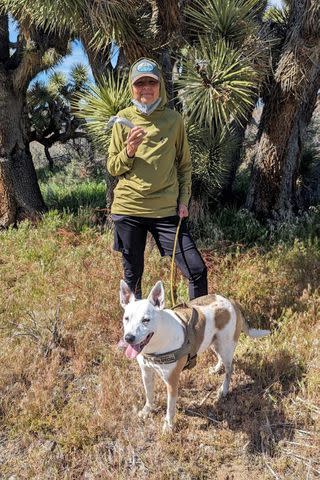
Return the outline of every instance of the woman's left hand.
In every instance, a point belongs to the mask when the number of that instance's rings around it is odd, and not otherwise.
[[[186,217],[188,217],[188,207],[185,205],[181,203],[178,206],[178,216],[182,219]]]

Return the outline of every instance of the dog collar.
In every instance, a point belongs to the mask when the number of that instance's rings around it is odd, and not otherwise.
[[[199,315],[197,309],[193,307],[189,307],[186,305],[179,305],[173,309],[175,314],[179,317],[183,324],[185,337],[184,342],[180,348],[167,352],[159,354],[147,354],[149,353],[142,354],[144,358],[156,364],[168,364],[176,362],[181,358],[185,356],[187,357],[186,363],[183,369],[191,369],[196,365],[197,355],[197,350],[195,345],[194,328],[198,321]]]

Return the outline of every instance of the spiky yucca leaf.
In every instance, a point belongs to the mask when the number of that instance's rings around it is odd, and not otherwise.
[[[259,0],[198,0],[194,0],[186,9],[187,20],[189,29],[198,37],[198,35],[205,35],[210,37],[214,41],[222,39],[240,46],[242,42],[249,34],[251,35],[258,30],[257,15],[264,10],[266,3]]]
[[[48,89],[50,93],[54,95],[58,95],[66,93],[67,78],[65,74],[61,72],[53,72],[50,76],[48,82]]]
[[[48,86],[43,82],[35,82],[29,89],[27,93],[27,101],[28,113],[30,125],[32,130],[36,130],[38,132],[42,131],[46,129],[50,121],[50,116],[48,113],[48,107],[54,102],[52,93],[49,91]]]
[[[151,46],[150,44],[152,36],[149,31],[151,14],[147,12],[148,2],[142,2],[138,0],[128,0],[124,2],[120,0],[114,0],[107,2],[96,2],[93,8],[90,8],[90,19],[93,26],[93,34],[89,45],[96,51],[103,51],[111,41],[115,41],[116,44],[124,49],[127,61],[131,62],[142,56],[146,55]]]
[[[27,104],[34,107],[40,104],[45,104],[51,97],[48,91],[47,85],[43,82],[37,81],[36,80],[28,91],[27,98]]]
[[[277,6],[273,6],[269,8],[265,11],[264,18],[263,16],[264,21],[271,21],[276,23],[285,25],[288,23],[289,13],[289,7],[287,6],[282,7],[284,8],[275,7]]]
[[[21,31],[28,30],[31,24],[49,31],[53,31],[80,37],[96,52],[105,50],[113,41],[124,47],[130,61],[134,55],[140,56],[145,52],[144,43],[141,39],[145,32],[139,29],[140,18],[135,14],[141,6],[140,0],[110,0],[101,2],[85,0],[2,0],[0,3],[0,12],[9,13],[19,21]]]
[[[198,125],[188,125],[187,130],[193,164],[193,175],[196,182],[201,184],[201,189],[195,192],[196,185],[193,185],[194,193],[200,195],[205,194],[212,198],[216,195],[218,190],[223,186],[229,171],[229,158],[235,146],[235,142],[232,142],[232,131],[224,125],[218,129],[213,137],[208,129],[199,128]]]
[[[30,26],[31,22],[42,28],[48,28],[61,31],[64,29],[74,33],[77,31],[81,18],[84,14],[87,3],[87,0],[57,0],[53,1],[49,0],[2,0],[0,8],[4,11],[9,12],[21,23]]]
[[[128,87],[128,79],[125,75],[121,78],[118,74],[116,75],[109,73],[106,77],[102,78],[98,85],[91,85],[86,92],[78,94],[76,100],[72,104],[77,114],[80,118],[84,118],[87,122],[86,127],[94,142],[102,149],[106,152],[110,143],[111,131],[106,131],[106,124],[110,117],[117,114],[121,110],[129,105],[131,96]]]
[[[218,128],[213,137],[208,129],[200,128],[196,125],[188,125],[187,129],[193,166],[192,173],[192,196],[190,206],[190,216],[194,222],[198,223],[204,220],[212,204],[216,204],[219,194],[222,190],[228,178],[229,174],[231,157],[237,145],[236,144],[232,130],[225,126]]]
[[[71,79],[75,86],[75,89],[79,90],[80,89],[88,82],[88,70],[86,66],[82,64],[78,63],[73,66],[70,72]]]
[[[185,107],[190,122],[212,129],[213,125],[227,124],[232,117],[240,121],[245,116],[248,108],[252,103],[257,87],[257,73],[246,59],[236,50],[223,40],[218,41],[215,45],[211,44],[209,39],[200,39],[199,48],[190,50],[189,55],[182,68],[182,74],[176,85],[179,89],[179,95]]]

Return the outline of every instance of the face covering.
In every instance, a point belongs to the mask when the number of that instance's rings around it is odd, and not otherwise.
[[[151,104],[143,104],[133,99],[131,100],[134,106],[135,105],[137,107],[140,112],[141,113],[145,115],[149,115],[156,110],[161,101],[161,98],[158,98],[156,101]]]

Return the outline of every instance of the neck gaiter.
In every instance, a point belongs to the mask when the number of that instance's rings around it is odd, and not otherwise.
[[[161,98],[158,98],[156,101],[151,104],[143,104],[133,99],[131,100],[134,106],[135,105],[137,107],[140,112],[141,113],[145,115],[149,115],[153,112],[155,111],[155,110],[159,105],[161,101]]]

